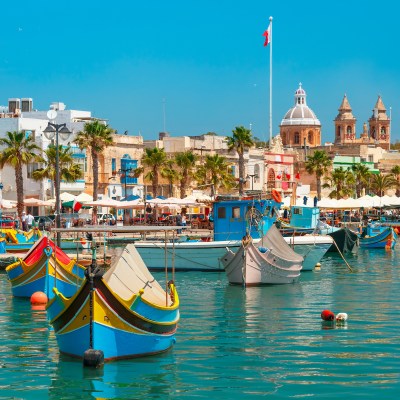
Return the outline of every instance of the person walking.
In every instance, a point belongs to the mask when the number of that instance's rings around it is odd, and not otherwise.
[[[30,214],[32,213],[28,213],[28,215],[26,215],[26,222],[28,232],[30,229],[31,231],[34,221],[34,217]]]
[[[179,212],[176,216],[176,225],[178,226],[182,226],[182,216]],[[180,229],[176,231],[178,232],[176,233],[180,234],[182,233],[182,229]]]
[[[24,212],[23,210],[21,218],[22,224],[22,229],[23,231],[27,231],[27,227],[26,218],[27,218],[25,210]]]

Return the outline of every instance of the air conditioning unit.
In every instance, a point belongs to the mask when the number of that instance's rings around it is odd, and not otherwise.
[[[31,112],[33,108],[32,106],[33,104],[32,98],[22,98],[21,101],[21,111],[24,112]]]
[[[20,103],[20,99],[18,98],[12,98],[8,99],[8,101],[9,106],[8,107],[9,109],[9,113],[14,113],[21,108]]]

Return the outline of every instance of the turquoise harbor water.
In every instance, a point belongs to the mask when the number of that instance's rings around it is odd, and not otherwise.
[[[172,351],[158,356],[107,364],[100,370],[83,369],[81,362],[59,356],[54,334],[48,327],[45,313],[31,311],[29,301],[12,298],[9,284],[3,271],[0,276],[0,399],[84,399],[107,398],[120,399],[167,398],[192,399],[305,398],[343,399],[354,398],[397,398],[400,390],[400,281],[399,264],[400,248],[392,252],[360,250],[347,259],[354,270],[351,274],[339,256],[325,257],[320,272],[304,272],[298,284],[244,289],[229,286],[224,273],[176,273],[176,280],[181,300],[181,318],[176,344]],[[323,309],[350,314],[346,325],[336,326],[321,321],[320,314]],[[155,273],[156,278],[163,282],[164,274]]]

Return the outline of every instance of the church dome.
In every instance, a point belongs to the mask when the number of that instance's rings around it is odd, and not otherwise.
[[[295,106],[288,111],[285,115],[281,122],[281,126],[288,125],[306,125],[321,126],[320,122],[313,111],[307,106],[306,99],[306,93],[302,86],[300,82],[299,87],[295,92]]]

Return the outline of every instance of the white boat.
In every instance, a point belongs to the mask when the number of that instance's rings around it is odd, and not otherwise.
[[[255,244],[263,237],[274,224],[281,204],[272,199],[259,198],[243,199],[220,197],[213,204],[214,241],[178,241],[174,243],[168,243],[152,241],[136,241],[134,245],[150,270],[162,270],[165,266],[166,248],[169,265],[174,265],[176,270],[223,271],[224,269],[221,260],[228,248],[235,253],[241,246],[243,236],[248,234],[252,237]],[[296,237],[288,237],[284,240],[299,254],[304,257],[303,270],[312,270],[333,243],[333,239],[327,235],[308,235]]]
[[[232,240],[230,241],[212,241],[208,242],[198,241],[192,241],[169,243],[165,243],[161,241],[136,241],[135,246],[149,269],[152,270],[161,270],[165,269],[166,247],[167,251],[168,265],[174,265],[176,270],[218,271],[224,271],[222,259],[228,249],[235,253],[238,251],[242,244],[242,240]],[[320,262],[322,258],[333,243],[332,237],[325,235],[304,235],[306,236],[286,237],[283,239],[291,246],[293,250],[304,258],[302,271],[308,271],[313,270],[316,264]],[[262,239],[253,239],[255,245]]]
[[[334,243],[334,239],[329,235],[318,235],[311,234],[307,235],[301,236],[284,237],[285,241],[290,245],[295,252],[304,257],[304,261],[302,271],[312,271],[316,265],[320,262],[322,258],[329,249]]]
[[[256,245],[250,236],[246,236],[243,240],[239,250],[235,253],[230,250],[223,256],[222,261],[230,284],[249,286],[255,286],[267,284],[287,284],[296,282],[299,278],[302,267],[303,257],[294,252],[284,239],[276,227],[272,226],[264,237]]]

